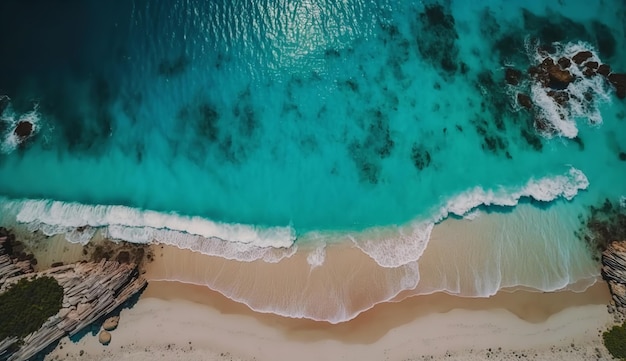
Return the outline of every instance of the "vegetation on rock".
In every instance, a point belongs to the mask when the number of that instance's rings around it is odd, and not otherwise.
[[[20,280],[6,291],[0,294],[0,340],[13,336],[21,338],[39,329],[48,318],[58,313],[62,306],[63,294],[63,289],[54,278],[48,277],[41,277],[31,280],[24,278]]]
[[[606,347],[612,356],[618,359],[622,360],[626,360],[626,322],[621,325],[615,325],[609,330],[603,333],[603,340]]]

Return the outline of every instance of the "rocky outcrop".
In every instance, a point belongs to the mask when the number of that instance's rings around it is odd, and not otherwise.
[[[526,75],[514,68],[506,67],[504,77],[507,85],[514,87],[517,105],[533,113],[535,127],[538,131],[550,133],[555,128],[548,124],[552,120],[540,119],[542,116],[533,103],[533,99],[528,95],[528,91],[534,92],[532,85],[540,85],[542,89],[558,108],[561,116],[568,113],[568,109],[573,101],[577,106],[581,106],[580,102],[594,102],[593,91],[588,89],[584,94],[584,98],[571,94],[570,84],[576,84],[585,79],[600,76],[615,89],[617,98],[626,99],[626,74],[613,72],[609,64],[602,64],[591,51],[581,51],[571,56],[563,56],[557,59],[545,50],[539,50],[537,54],[541,56],[541,62],[528,68]]]
[[[44,276],[53,277],[63,289],[64,293],[61,310],[45,322],[39,330],[27,336],[23,339],[0,340],[0,354],[8,361],[29,359],[64,336],[68,335],[73,336],[90,324],[110,314],[146,286],[147,282],[139,273],[137,266],[133,263],[126,264],[103,259],[99,262],[85,262],[60,266],[36,273],[32,272],[23,272],[23,268],[18,265],[7,255],[3,245],[8,237],[5,236],[0,245],[0,293],[4,292],[10,287],[21,279],[36,276]]]
[[[575,77],[567,70],[562,68],[561,64],[566,64],[563,60],[558,63],[554,63],[553,59],[547,56],[539,65],[531,67],[528,71],[532,78],[541,83],[544,87],[548,87],[554,89],[562,89],[566,88],[568,84],[575,80]]]
[[[104,321],[103,328],[105,331],[111,331],[116,329],[118,325],[119,321],[119,316],[113,316],[115,317],[111,317]]]
[[[15,135],[22,140],[26,139],[27,138],[32,134],[33,130],[33,125],[31,122],[25,121],[19,121],[14,131]]]
[[[626,74],[620,73],[612,73],[608,75],[608,79],[611,84],[615,87],[618,98],[622,99],[626,98]]]
[[[583,51],[579,52],[572,57],[573,62],[579,65],[583,63],[585,61],[593,56],[593,54],[589,51]]]
[[[610,310],[614,311],[626,317],[626,241],[614,242],[610,244],[602,254],[602,276],[607,281],[612,297],[612,303],[610,306]]]

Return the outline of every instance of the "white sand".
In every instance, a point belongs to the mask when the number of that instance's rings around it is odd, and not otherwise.
[[[63,339],[61,343],[46,359],[81,360],[240,360],[274,361],[287,360],[309,361],[328,360],[481,360],[486,359],[509,360],[610,360],[600,340],[600,333],[612,321],[603,304],[593,304],[569,307],[550,316],[544,321],[536,323],[529,322],[502,308],[494,308],[494,302],[487,300],[472,300],[470,310],[457,308],[443,314],[415,308],[429,308],[428,302],[437,302],[431,310],[441,309],[441,302],[458,298],[443,296],[440,301],[435,297],[390,304],[345,324],[333,325],[303,320],[290,320],[271,315],[262,315],[247,311],[245,307],[226,300],[214,300],[220,296],[202,288],[170,282],[154,282],[134,307],[122,311],[119,327],[112,332],[112,342],[107,346],[100,345],[96,337],[89,334],[76,343]],[[542,298],[554,297],[548,294],[534,294],[537,299],[536,307],[543,307]],[[596,288],[587,292],[593,298],[604,290]],[[586,295],[570,294],[571,298],[580,298]],[[204,299],[206,304],[189,301]],[[523,307],[533,308],[532,302]],[[166,297],[158,297],[166,294],[174,294]]]

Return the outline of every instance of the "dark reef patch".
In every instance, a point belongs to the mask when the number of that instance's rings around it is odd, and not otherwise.
[[[4,112],[8,107],[10,103],[10,99],[8,96],[4,95],[0,95],[0,116],[1,118]]]
[[[374,184],[378,183],[380,177],[381,165],[381,161],[389,157],[394,148],[395,143],[391,136],[388,117],[380,110],[376,109],[367,111],[363,117],[366,133],[364,139],[360,140],[354,140],[348,144],[348,152],[355,163],[361,180]]]
[[[499,155],[503,155],[508,159],[512,158],[508,148],[508,143],[506,131],[509,124],[522,128],[529,133],[527,136],[530,137],[530,132],[527,125],[531,116],[524,112],[516,112],[512,106],[509,94],[506,91],[506,83],[509,82],[519,83],[521,74],[512,70],[507,70],[505,76],[501,78],[495,73],[488,70],[484,70],[478,74],[474,81],[474,85],[477,91],[484,95],[478,110],[471,119],[471,122],[479,136],[482,137],[481,148],[494,154]],[[537,139],[532,139],[533,143],[542,143],[538,136]],[[522,138],[528,141],[527,137]]]
[[[592,250],[596,251],[594,255],[599,260],[600,253],[611,243],[614,241],[626,240],[626,207],[619,203],[606,198],[602,204],[589,207],[588,217],[578,216],[582,226],[576,234],[578,238],[585,240]]]
[[[458,34],[455,25],[455,20],[450,11],[440,4],[426,5],[423,12],[418,15],[418,21],[413,32],[417,39],[418,51],[422,58],[443,72],[442,74],[449,76],[454,74],[458,68],[458,62],[459,50],[456,42],[458,38]]]
[[[548,11],[545,16],[537,15],[523,8],[522,13],[524,24],[524,30],[529,32],[532,37],[539,41],[546,51],[551,52],[555,51],[552,43],[559,42],[579,41],[580,40],[589,41],[593,40],[587,29],[583,24],[576,22],[553,11]],[[526,33],[520,33],[519,36],[524,36]]]
[[[158,74],[162,76],[170,77],[177,76],[183,73],[187,69],[190,64],[189,58],[183,54],[178,57],[174,59],[163,59],[159,64],[157,70]]]
[[[423,146],[419,144],[414,143],[411,150],[411,159],[416,169],[420,171],[427,167],[431,165],[431,156],[429,151]]]
[[[599,52],[600,57],[606,60],[608,60],[614,56],[616,51],[616,45],[617,43],[612,31],[609,27],[602,23],[597,21],[593,21],[591,26],[593,33],[595,37],[593,44],[595,45]]]
[[[84,96],[85,106],[77,106],[77,95],[73,93],[73,84],[66,87],[58,87],[55,91],[51,89],[43,90],[46,96],[40,103],[40,112],[45,115],[47,122],[53,122],[57,133],[63,137],[63,142],[71,152],[79,151],[87,155],[97,155],[102,152],[113,129],[114,118],[111,112],[111,108],[116,99],[119,90],[110,82],[106,80],[104,75],[98,75],[93,78],[87,80],[88,90]]]

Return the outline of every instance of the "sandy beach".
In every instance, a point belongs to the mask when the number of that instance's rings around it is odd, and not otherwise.
[[[414,297],[398,303],[382,304],[351,321],[337,325],[256,313],[247,308],[203,287],[174,282],[152,281],[134,308],[122,310],[119,328],[111,332],[113,337],[109,346],[101,346],[96,335],[88,334],[75,343],[65,338],[45,359],[132,360],[385,360],[481,360],[485,359],[572,360],[611,359],[601,343],[600,334],[612,320],[606,309],[609,296],[605,284],[601,282],[582,293],[564,292],[553,293],[503,292],[489,299],[463,299],[442,294]]]

